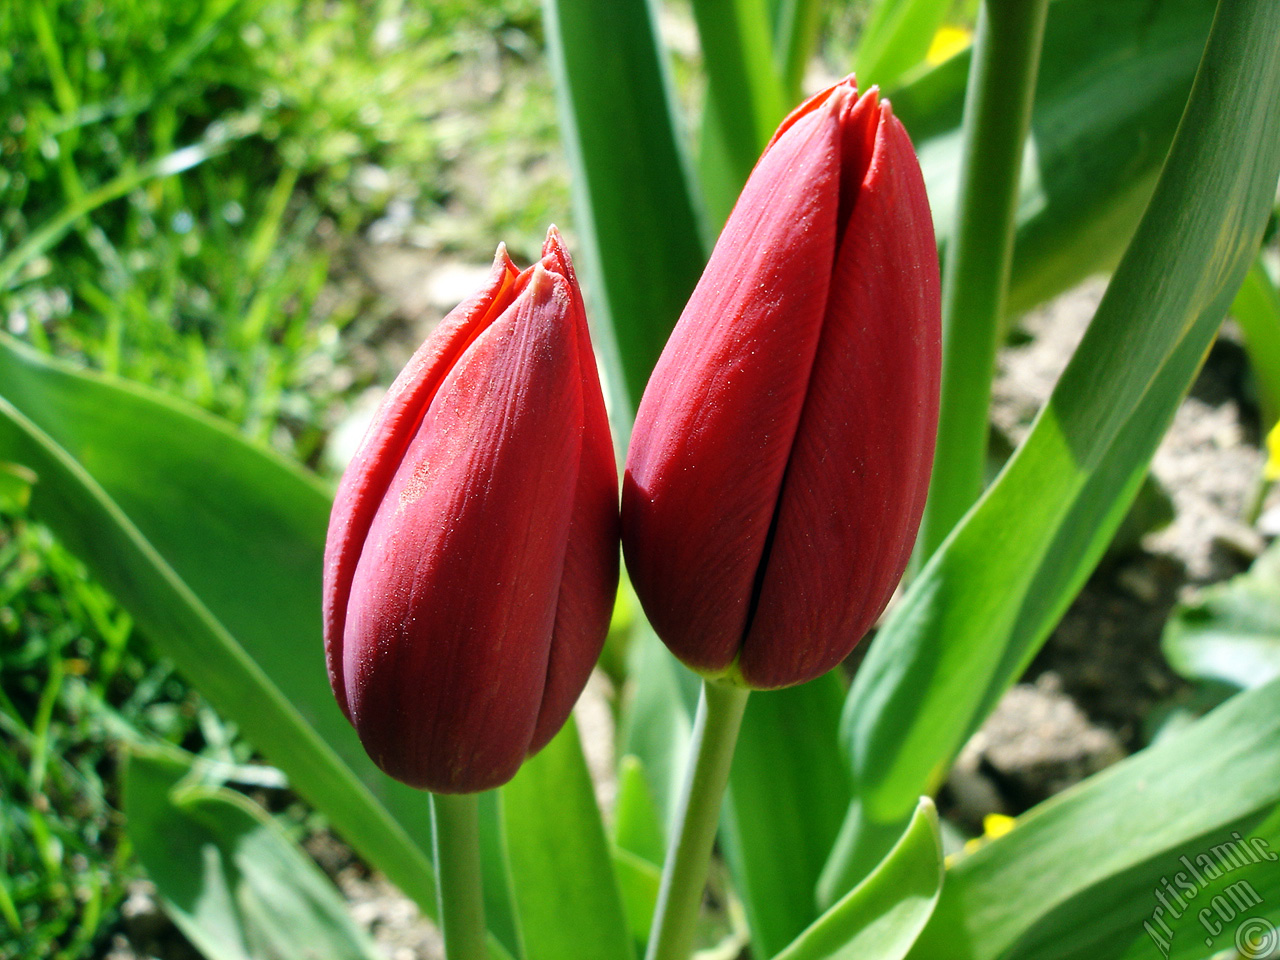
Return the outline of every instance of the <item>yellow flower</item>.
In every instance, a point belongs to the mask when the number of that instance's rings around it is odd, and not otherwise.
[[[964,27],[943,25],[934,36],[926,56],[926,61],[931,65],[937,65],[949,59],[966,48],[971,42],[972,34],[970,30]]]
[[[1268,457],[1264,469],[1264,478],[1268,481],[1280,480],[1280,422],[1268,433],[1267,442]]]
[[[1016,818],[994,813],[985,816],[983,821],[984,833],[980,836],[969,839],[963,846],[963,855],[971,854],[992,841],[1004,836],[1013,830],[1016,825]],[[961,858],[956,854],[950,854],[945,859],[945,866],[949,869]]]

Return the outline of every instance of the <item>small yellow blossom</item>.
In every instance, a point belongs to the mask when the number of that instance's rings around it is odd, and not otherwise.
[[[1013,830],[1016,825],[1016,818],[994,813],[985,816],[983,820],[983,835],[966,840],[963,849],[963,854],[968,856],[991,841],[1004,836]],[[945,859],[945,866],[949,869],[961,858],[956,854],[950,854]]]
[[[963,27],[943,25],[934,36],[926,56],[926,61],[931,65],[936,65],[942,63],[963,50],[971,43],[972,35],[970,30]]]
[[[1280,480],[1280,422],[1268,433],[1267,443],[1268,458],[1264,470],[1264,478],[1268,481]]]
[[[993,814],[985,815],[983,823],[985,840],[993,840],[1004,836],[1013,830],[1016,825],[1016,819],[1002,814]]]

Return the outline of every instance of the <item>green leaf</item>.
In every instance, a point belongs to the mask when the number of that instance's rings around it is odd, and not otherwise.
[[[1260,256],[1251,268],[1231,308],[1231,314],[1238,322],[1244,335],[1245,345],[1257,382],[1264,429],[1270,429],[1280,417],[1280,293],[1267,272]]]
[[[734,758],[722,821],[722,841],[738,895],[743,899],[755,956],[771,957],[803,931],[817,916],[814,888],[850,801],[849,775],[839,751],[838,724],[846,687],[835,671],[806,684],[782,690],[759,692],[749,698]],[[779,815],[779,811],[795,811],[798,815]]]
[[[583,956],[604,960],[633,957],[632,946],[606,837],[575,724],[570,721],[541,753],[525,763],[515,778],[500,790],[505,831],[517,917],[525,960],[580,960]]]
[[[639,757],[627,753],[618,765],[618,789],[614,815],[613,860],[624,908],[632,936],[641,950],[646,944],[656,906],[666,845],[663,823]]]
[[[657,903],[661,880],[661,869],[656,863],[616,846],[613,850],[613,863],[630,934],[640,950],[646,945]]]
[[[642,762],[636,756],[629,754],[624,756],[618,766],[618,789],[614,817],[614,845],[651,863],[661,864],[666,853],[663,825],[654,799],[645,776]]]
[[[722,130],[723,125],[718,115],[719,101],[709,98],[704,106],[698,143],[697,166],[708,223],[717,231],[721,230],[735,204],[751,168],[744,169],[730,151]]]
[[[886,825],[903,820],[918,796],[937,787],[961,744],[1031,659],[1103,551],[1137,489],[1159,439],[1190,383],[1253,256],[1280,176],[1280,48],[1270,42],[1280,28],[1280,6],[1257,1],[1243,4],[1253,16],[1234,15],[1216,21],[1187,111],[1151,205],[1083,340],[1021,449],[917,579],[874,641],[847,701],[843,727],[863,816]],[[856,837],[837,850],[823,886],[829,893],[849,887],[874,851],[856,852]]]
[[[1173,907],[1158,914],[1152,886],[1149,916],[1142,920],[1142,932],[1121,955],[1122,960],[1150,960],[1154,948],[1165,953],[1165,960],[1203,960],[1207,951],[1237,948],[1231,957],[1262,958],[1273,955],[1277,942],[1276,929],[1280,924],[1280,872],[1270,858],[1280,846],[1280,809],[1275,810],[1264,823],[1252,827],[1255,817],[1239,824],[1240,829],[1220,832],[1185,845],[1176,862],[1169,865],[1170,874],[1155,880]],[[1219,858],[1224,843],[1229,849],[1258,857],[1258,861],[1225,871],[1215,879],[1201,858],[1218,868],[1229,865]],[[1189,908],[1182,910],[1163,883],[1167,879]],[[1105,890],[1091,897],[1098,908]],[[1184,855],[1195,869],[1185,868]],[[1116,932],[1123,936],[1132,933],[1128,929]],[[1241,841],[1249,844],[1247,849],[1240,848]]]
[[[640,761],[666,836],[670,836],[671,827],[685,776],[685,769],[701,680],[674,658],[645,621],[637,626],[628,651],[628,679],[619,731],[619,753],[635,755]]]
[[[1164,653],[1175,670],[1190,679],[1222,681],[1245,689],[1259,686],[1280,676],[1280,547],[1279,543],[1273,545],[1255,561],[1250,570],[1225,583],[1202,589],[1192,601],[1179,604],[1166,625],[1162,639]]]
[[[876,84],[891,89],[904,75],[923,61],[934,37],[952,6],[951,0],[880,0],[874,7],[861,34],[855,58],[855,71],[863,88]]]
[[[1055,797],[1020,818],[1012,832],[986,844],[948,871],[940,903],[911,957],[926,960],[993,960],[1000,958],[1105,960],[1126,955],[1151,956],[1157,952],[1144,926],[1160,903],[1155,892],[1167,893],[1163,878],[1176,885],[1185,855],[1194,865],[1201,853],[1215,859],[1214,847],[1232,840],[1232,831],[1278,843],[1276,820],[1262,824],[1280,800],[1280,682],[1235,697],[1175,737],[1168,738]],[[1213,897],[1206,886],[1187,876],[1196,889],[1195,904],[1179,936],[1196,958],[1231,945],[1228,939],[1207,949],[1194,912]],[[1274,862],[1244,864],[1225,881],[1274,882]]]
[[[597,344],[605,355],[616,429],[625,448],[632,413],[664,344],[700,274],[707,255],[697,195],[679,137],[652,7],[646,0],[545,0],[545,22],[551,66],[556,82],[562,133],[570,168],[581,264],[596,324]]]
[[[773,34],[774,59],[781,75],[785,100],[790,103],[799,102],[807,68],[814,54],[822,19],[822,6],[818,0],[773,0],[774,15]]]
[[[1146,206],[1187,97],[1214,10],[1213,0],[1106,0],[1056,0],[1049,9],[1029,137],[1021,175],[1017,234],[1008,304],[1009,316],[1015,315],[1097,273],[1115,266]],[[924,171],[937,234],[942,241],[952,233],[957,202],[961,120],[971,53],[956,56],[907,85],[891,91],[893,108],[912,136]]]
[[[700,169],[713,223],[722,224],[759,156],[788,109],[788,97],[775,66],[774,50],[767,7],[763,0],[694,0],[693,5],[707,79],[707,90],[702,127]]]
[[[190,941],[210,960],[309,960],[378,960],[382,954],[348,916],[344,898],[267,813],[240,793],[195,783],[191,764],[165,754],[136,752],[126,758],[124,797],[128,833],[134,849],[155,885],[167,912]]]
[[[933,913],[943,882],[943,859],[937,814],[931,801],[922,797],[906,830],[875,871],[853,889],[778,955],[775,960],[899,960],[906,955]]]
[[[37,474],[20,464],[0,462],[0,509],[9,512],[25,511],[30,503],[31,489],[38,480]]]

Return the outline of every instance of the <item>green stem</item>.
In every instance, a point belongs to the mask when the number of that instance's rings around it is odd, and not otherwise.
[[[1048,0],[983,0],[979,13],[965,104],[959,197],[954,235],[947,246],[942,295],[943,341],[942,392],[934,478],[921,529],[917,560],[928,558],[982,492],[986,461],[990,394],[1009,281],[1015,234],[1019,176],[1030,121]]]
[[[694,726],[691,747],[691,765],[679,806],[679,831],[672,839],[666,860],[645,960],[687,960],[692,951],[696,926],[724,793],[749,690],[708,680],[704,682]]]
[[[439,922],[443,936],[447,960],[485,960],[487,955],[480,859],[478,802],[476,794],[449,795],[431,794],[433,821],[433,839],[439,896]]]

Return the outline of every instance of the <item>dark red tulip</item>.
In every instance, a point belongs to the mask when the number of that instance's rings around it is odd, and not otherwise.
[[[622,506],[624,553],[634,586],[658,634],[684,663],[702,673],[759,688],[783,687],[815,678],[841,661],[881,614],[907,563],[925,500],[936,432],[940,358],[939,281],[934,232],[919,164],[905,130],[874,88],[860,98],[851,77],[808,100],[783,122],[750,177],[643,395],[628,456]]]
[[[539,262],[519,274],[501,246],[485,289],[453,311],[419,349],[393,385],[340,485],[331,516],[325,558],[324,609],[327,663],[334,694],[374,761],[388,774],[410,785],[443,793],[474,792],[503,784],[563,726],[599,654],[608,626],[618,577],[617,476],[611,439],[579,290],[566,249],[552,227]]]

